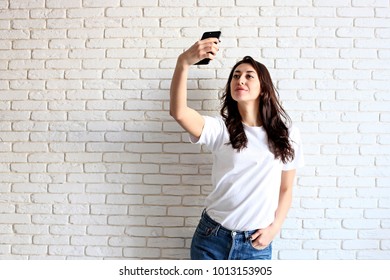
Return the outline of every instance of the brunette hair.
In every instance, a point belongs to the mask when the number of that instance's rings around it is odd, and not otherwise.
[[[284,163],[286,163],[294,158],[294,150],[290,141],[288,128],[291,123],[291,119],[281,105],[279,101],[279,95],[273,83],[269,72],[264,65],[249,56],[245,56],[242,60],[236,63],[231,71],[224,91],[221,99],[222,103],[222,107],[220,111],[228,130],[230,141],[227,145],[232,145],[233,148],[239,152],[243,149],[247,147],[248,140],[245,133],[241,116],[239,112],[237,102],[232,98],[230,86],[236,68],[240,65],[245,63],[251,65],[255,70],[259,78],[261,91],[259,101],[259,118],[267,134],[269,148],[274,155],[276,159],[280,159]]]

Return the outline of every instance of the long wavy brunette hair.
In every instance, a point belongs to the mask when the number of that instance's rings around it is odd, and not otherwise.
[[[275,158],[281,160],[284,164],[294,158],[294,150],[290,141],[288,128],[291,123],[291,119],[281,105],[279,101],[279,95],[273,83],[268,69],[262,64],[249,56],[245,56],[242,60],[236,63],[231,71],[221,99],[222,103],[222,107],[220,111],[228,130],[230,139],[228,145],[232,145],[233,149],[237,150],[238,152],[247,147],[248,140],[245,133],[241,116],[239,112],[237,102],[232,98],[230,85],[236,68],[241,64],[250,64],[256,71],[260,81],[260,86],[261,90],[259,98],[259,118],[267,134],[268,140],[268,145]]]

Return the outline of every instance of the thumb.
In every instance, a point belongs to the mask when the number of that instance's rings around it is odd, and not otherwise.
[[[252,241],[256,239],[262,234],[262,230],[258,230],[250,236],[250,238]]]

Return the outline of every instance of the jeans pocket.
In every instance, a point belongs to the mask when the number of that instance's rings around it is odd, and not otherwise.
[[[196,234],[203,237],[207,237],[211,236],[214,232],[215,230],[215,226],[205,223],[201,220],[198,225],[195,231],[195,235]]]
[[[249,240],[251,246],[254,250],[261,251],[269,249],[270,246],[272,242],[268,245],[264,247],[258,247],[253,244],[252,240]]]

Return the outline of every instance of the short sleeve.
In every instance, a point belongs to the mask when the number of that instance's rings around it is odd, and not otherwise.
[[[304,166],[304,158],[302,144],[300,133],[299,129],[297,127],[293,126],[290,129],[290,140],[293,146],[294,150],[294,159],[291,161],[283,165],[283,170],[285,171],[299,168]]]
[[[198,138],[190,135],[190,142],[194,144],[204,144],[211,151],[215,150],[226,142],[226,136],[227,130],[225,125],[221,117],[215,117],[203,116],[205,123],[200,137]]]

